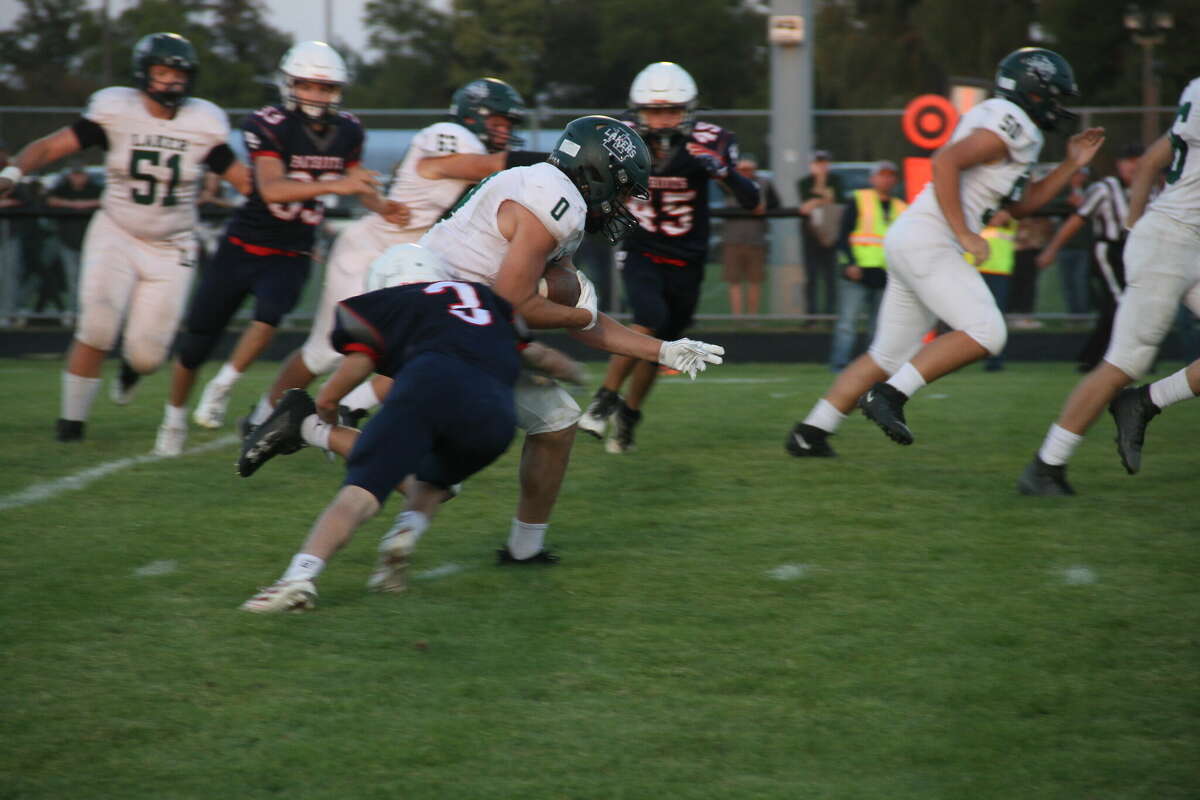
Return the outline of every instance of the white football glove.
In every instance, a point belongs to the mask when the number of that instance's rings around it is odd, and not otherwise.
[[[576,275],[580,284],[580,295],[575,307],[587,310],[591,313],[591,322],[579,330],[589,331],[598,324],[598,300],[594,286],[582,271],[576,270]]]
[[[708,364],[723,364],[722,356],[725,352],[724,347],[686,338],[663,343],[660,348],[659,363],[686,374],[694,380],[697,373],[705,370]]]

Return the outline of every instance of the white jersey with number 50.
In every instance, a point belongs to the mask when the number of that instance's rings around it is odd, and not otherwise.
[[[991,98],[971,109],[961,117],[951,137],[950,144],[960,141],[978,129],[989,130],[1001,138],[1007,149],[1007,156],[994,162],[977,164],[963,170],[960,176],[960,195],[966,224],[972,232],[978,233],[985,227],[986,219],[1005,205],[1020,200],[1044,143],[1044,136],[1025,111],[1007,99]],[[940,208],[934,186],[931,181],[913,202],[904,216],[933,218],[940,221],[947,236],[954,238]]]
[[[101,126],[107,139],[106,182],[100,205],[121,229],[143,240],[161,241],[192,232],[195,226],[197,186],[204,170],[203,164],[215,146],[227,143],[230,129],[226,114],[213,103],[199,98],[188,98],[172,119],[157,119],[146,109],[143,92],[129,87],[110,87],[94,93],[83,116]]]
[[[1193,226],[1200,226],[1200,77],[1190,82],[1181,95],[1177,112],[1168,136],[1172,147],[1172,159],[1165,173],[1166,185],[1150,207],[1182,223]]]
[[[497,217],[500,206],[505,200],[512,200],[532,212],[554,238],[558,245],[549,260],[554,261],[573,254],[582,240],[586,218],[586,207],[580,192],[561,170],[547,162],[530,166],[512,168],[492,175],[479,184],[447,218],[437,224],[421,238],[419,244],[440,256],[456,278],[492,285],[510,244],[499,231]]]

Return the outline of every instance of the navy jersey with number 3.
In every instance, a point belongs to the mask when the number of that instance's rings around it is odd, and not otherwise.
[[[477,367],[511,387],[519,373],[518,334],[511,305],[482,284],[459,281],[440,281],[433,283],[416,283],[387,288],[352,297],[337,304],[331,344],[339,353],[363,352],[375,361],[375,372],[393,377],[415,356],[430,351],[452,356]]]
[[[282,161],[287,179],[307,182],[335,180],[361,161],[365,136],[361,122],[351,114],[342,111],[319,131],[315,130],[296,112],[275,105],[262,108],[248,117],[242,127],[243,138],[251,160],[261,157],[274,157]],[[234,215],[228,227],[228,234],[252,245],[302,252],[312,250],[316,228],[324,219],[324,205],[316,198],[301,202],[266,203],[260,195],[256,181],[252,193]]]

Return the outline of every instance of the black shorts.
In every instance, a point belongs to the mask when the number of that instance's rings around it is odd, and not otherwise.
[[[395,382],[380,410],[369,421],[347,458],[347,474],[344,485],[356,485],[372,493],[382,505],[392,490],[411,473],[423,481],[445,488],[460,482],[492,463],[508,448],[516,426],[513,389],[480,368],[448,355],[429,351],[414,358],[395,376]]]
[[[704,263],[667,263],[641,251],[624,251],[622,255],[622,275],[628,302],[633,314],[633,323],[651,330],[656,337],[667,341],[679,338],[691,325],[699,299],[704,272]]]
[[[226,238],[222,239],[215,256],[201,275],[184,324],[184,330],[193,333],[218,333],[224,330],[246,297],[252,294],[255,298],[253,320],[277,327],[284,316],[296,307],[310,272],[311,262],[308,254],[253,254]]]

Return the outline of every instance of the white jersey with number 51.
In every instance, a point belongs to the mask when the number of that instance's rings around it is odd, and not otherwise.
[[[586,218],[586,207],[580,192],[561,170],[547,162],[531,166],[511,168],[488,177],[471,191],[449,217],[439,222],[422,237],[419,244],[439,255],[456,279],[481,282],[491,287],[510,244],[499,231],[497,216],[501,204],[508,199],[516,202],[534,214],[559,244],[549,259],[553,261],[573,254],[582,240]]]
[[[108,144],[105,159],[106,182],[100,205],[120,227],[131,235],[150,241],[164,241],[183,234],[191,234],[196,222],[197,185],[204,171],[204,164],[214,147],[228,143],[230,128],[226,114],[212,102],[197,98],[188,98],[172,119],[157,119],[146,110],[143,92],[130,87],[110,87],[94,93],[83,116],[103,129]]]
[[[1172,159],[1165,173],[1166,186],[1150,207],[1186,225],[1200,226],[1200,77],[1190,82],[1181,95],[1177,112],[1168,136],[1172,146]]]

